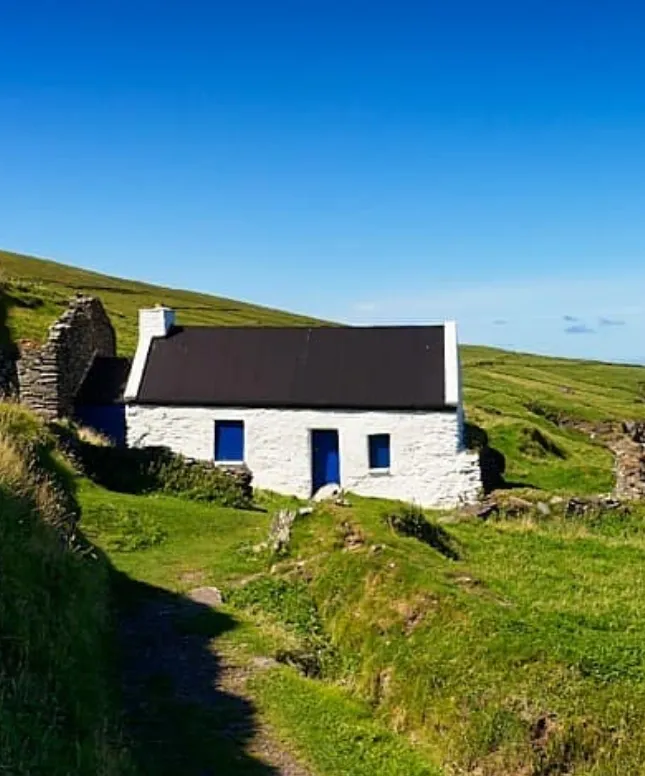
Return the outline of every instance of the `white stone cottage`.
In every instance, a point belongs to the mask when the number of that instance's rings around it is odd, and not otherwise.
[[[463,419],[456,325],[385,327],[223,327],[175,326],[173,310],[159,306],[139,312],[139,340],[125,390],[127,440],[128,446],[166,446],[185,456],[227,464],[244,463],[251,469],[256,487],[308,498],[325,484],[334,483],[355,494],[406,500],[428,507],[448,507],[475,499],[481,483],[477,456],[463,448]]]

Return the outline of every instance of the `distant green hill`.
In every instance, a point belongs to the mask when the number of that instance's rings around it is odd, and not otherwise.
[[[603,445],[578,431],[563,426],[562,420],[595,421],[645,418],[645,368],[533,356],[482,347],[464,346],[462,350],[464,368],[466,409],[469,421],[486,430],[492,444],[507,456],[509,479],[547,489],[593,492],[610,490],[613,482],[613,457]],[[181,323],[224,325],[315,325],[321,321],[224,298],[115,278],[61,264],[0,251],[0,268],[7,287],[9,333],[15,341],[26,339],[42,341],[51,322],[63,311],[69,298],[77,291],[101,297],[116,327],[120,353],[132,354],[136,343],[137,309],[162,302],[176,309]]]
[[[492,445],[505,453],[508,465],[507,478],[550,490],[565,490],[571,492],[601,492],[611,490],[614,482],[613,455],[600,442],[572,426],[645,418],[645,368],[513,353],[483,347],[467,346],[462,349],[464,372],[466,412],[469,421],[486,430]]]
[[[122,354],[131,354],[135,349],[137,333],[137,310],[160,302],[176,309],[182,323],[212,325],[304,325],[321,322],[314,319],[211,295],[162,287],[130,280],[120,279],[46,260],[0,251],[0,268],[4,280],[8,282],[9,322],[11,333],[15,341],[27,339],[38,342],[44,339],[48,327],[64,310],[70,297],[77,292],[100,297],[109,313],[116,329],[119,349]]]

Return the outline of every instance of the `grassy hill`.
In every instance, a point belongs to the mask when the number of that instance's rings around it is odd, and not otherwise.
[[[584,493],[609,491],[614,483],[613,457],[599,439],[595,439],[575,428],[605,421],[645,419],[645,367],[551,358],[506,352],[489,348],[467,346],[462,349],[467,417],[469,421],[485,429],[493,446],[503,451],[507,460],[507,479],[545,489]]]
[[[594,363],[511,353],[489,348],[464,346],[462,352],[468,420],[487,431],[491,444],[507,455],[508,479],[546,489],[586,492],[609,491],[613,481],[613,459],[607,449],[584,434],[563,426],[562,420],[591,421],[645,418],[645,368]],[[316,324],[315,320],[223,298],[118,279],[52,262],[0,251],[0,269],[7,284],[8,333],[14,340],[27,339],[40,341],[73,292],[99,295],[110,313],[117,332],[120,351],[130,355],[136,344],[137,309],[163,301],[177,310],[179,321],[189,324],[241,324],[264,325]]]
[[[0,251],[0,272],[8,285],[9,323],[11,335],[15,341],[26,339],[40,343],[46,335],[48,327],[64,310],[71,296],[77,292],[100,297],[111,317],[117,333],[118,346],[121,354],[131,354],[137,344],[137,309],[159,303],[175,308],[181,321],[186,324],[225,325],[294,325],[315,323],[313,319],[263,307],[205,294],[166,288],[134,281],[116,278],[46,260]]]
[[[79,511],[71,468],[57,449],[55,439],[42,422],[14,404],[0,404],[0,772],[20,776],[78,774],[108,776],[134,776],[119,730],[120,710],[114,683],[108,563],[105,558],[78,541],[75,526]]]
[[[549,517],[535,513],[516,519],[499,516],[486,522],[470,517],[435,515],[424,540],[392,531],[383,517],[401,513],[400,505],[350,496],[351,506],[322,505],[297,521],[288,551],[275,556],[265,545],[274,511],[296,503],[259,494],[260,511],[245,512],[158,496],[114,494],[85,481],[79,488],[85,530],[128,578],[182,595],[196,587],[212,584],[224,592],[224,604],[217,607],[220,624],[204,616],[196,623],[175,625],[206,636],[221,665],[233,666],[245,678],[236,687],[313,776],[631,776],[642,774],[645,756],[645,605],[639,592],[645,583],[645,514],[642,507],[599,516],[566,517],[555,506]],[[221,763],[220,716],[207,708],[187,708],[174,693],[161,666],[143,712],[147,773],[209,772]]]

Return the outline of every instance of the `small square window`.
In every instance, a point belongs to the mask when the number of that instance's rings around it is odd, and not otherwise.
[[[226,421],[216,421],[215,426],[215,461],[220,462],[242,462],[244,459],[244,426],[243,421],[224,420]]]
[[[369,457],[369,469],[389,469],[390,465],[390,434],[375,434],[368,437]]]

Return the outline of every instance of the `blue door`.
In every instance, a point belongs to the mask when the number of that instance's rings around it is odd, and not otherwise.
[[[313,430],[311,435],[312,443],[312,484],[314,493],[325,484],[333,483],[340,484],[339,438],[337,430]]]

